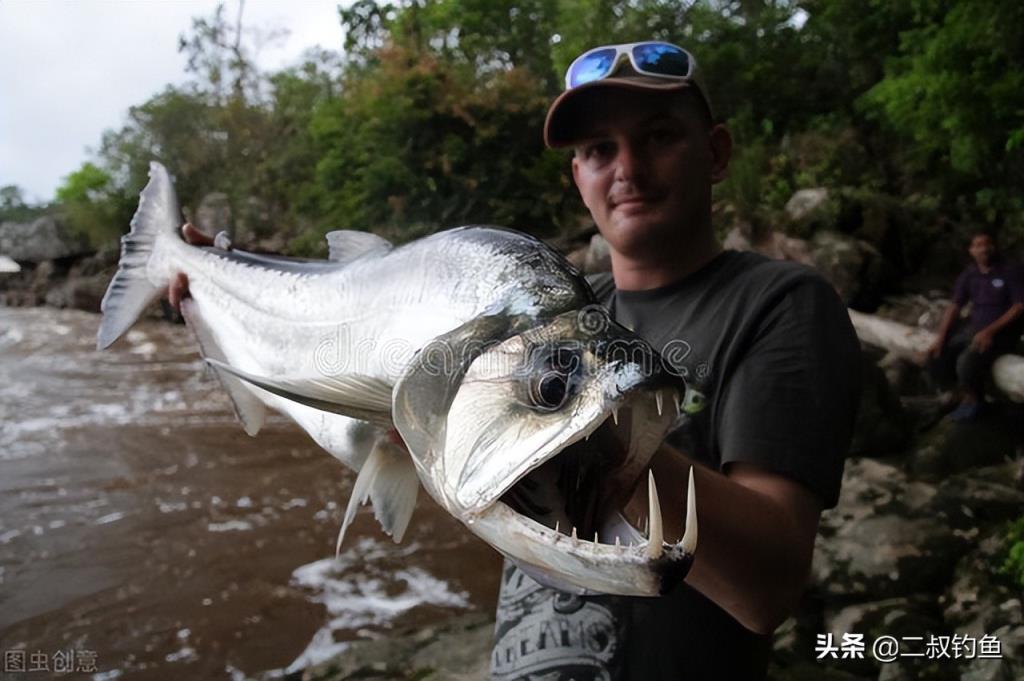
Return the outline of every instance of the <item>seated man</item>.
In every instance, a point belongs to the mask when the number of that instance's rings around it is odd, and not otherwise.
[[[952,303],[945,312],[935,341],[929,350],[930,368],[939,383],[950,382],[955,371],[961,402],[949,416],[953,421],[964,422],[977,418],[981,408],[985,381],[995,358],[1012,350],[1020,338],[1024,307],[1024,284],[1020,269],[1002,261],[997,252],[994,236],[980,231],[972,236],[968,251],[974,262],[959,275],[955,283]],[[969,320],[950,336],[960,317],[961,310],[967,303],[971,304]]]
[[[764,679],[773,630],[792,612],[805,587],[821,509],[836,505],[859,392],[860,349],[845,307],[830,284],[810,268],[753,254],[723,251],[711,225],[711,187],[726,178],[731,149],[729,130],[714,121],[706,91],[696,83],[694,57],[675,45],[652,42],[594,48],[573,62],[566,77],[566,90],[550,107],[544,132],[548,146],[573,148],[572,169],[578,191],[610,248],[612,273],[591,280],[596,294],[619,321],[647,339],[688,382],[688,398],[679,423],[653,461],[667,540],[682,535],[688,472],[694,462],[699,539],[693,565],[683,584],[657,599],[569,594],[544,588],[508,561],[503,571],[491,678],[502,681],[620,679],[637,680]]]

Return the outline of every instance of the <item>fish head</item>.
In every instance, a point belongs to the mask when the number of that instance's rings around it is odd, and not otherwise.
[[[621,511],[640,485],[648,479],[652,456],[677,419],[685,386],[649,343],[612,321],[601,307],[593,306],[542,319],[498,315],[476,319],[424,347],[395,389],[393,420],[413,456],[422,485],[441,506],[540,582],[565,591],[655,596],[670,589],[687,573],[695,545],[695,516],[687,521],[694,529],[677,544],[664,543],[654,488],[647,531],[629,524]]]

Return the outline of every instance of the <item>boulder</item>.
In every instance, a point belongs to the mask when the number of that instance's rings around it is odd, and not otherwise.
[[[974,659],[968,662],[964,667],[959,681],[1017,681],[1024,678],[1024,626],[1004,626],[989,633],[999,641],[1000,651],[998,657],[991,659]]]
[[[976,468],[1002,463],[1014,455],[1019,437],[1019,406],[1011,404],[991,404],[981,418],[969,423],[957,423],[943,419],[919,437],[907,461],[908,469],[917,476],[936,478]],[[1012,473],[1008,479],[1012,480]]]
[[[1009,579],[998,572],[1006,556],[1008,548],[1004,529],[1000,527],[986,536],[978,543],[977,548],[962,557],[956,567],[953,580],[940,600],[946,624],[957,632],[978,638],[1003,627],[1018,628],[1024,627],[1024,610],[1022,610],[1020,590],[1012,586]]]
[[[93,250],[84,236],[71,234],[56,216],[48,215],[26,223],[10,222],[0,223],[0,253],[18,262],[40,263],[87,254]]]
[[[960,553],[970,542],[968,537],[951,531],[948,526],[930,514],[930,505],[938,491],[934,486],[924,482],[912,481],[897,467],[885,462],[866,459],[854,459],[849,462],[844,473],[843,491],[838,506],[822,515],[812,568],[813,588],[828,601],[899,597],[926,591],[939,592],[949,580]]]
[[[851,456],[881,457],[894,455],[904,450],[911,439],[914,427],[911,417],[904,410],[898,396],[893,390],[886,372],[876,363],[871,355],[865,352],[862,356],[862,390],[853,437],[849,452]]]
[[[493,643],[494,620],[482,614],[474,613],[453,618],[445,623],[397,633],[384,639],[357,641],[352,643],[342,652],[329,660],[306,669],[296,676],[304,681],[345,681],[352,680],[369,681],[403,679],[416,679],[420,681],[483,681],[489,677],[490,654]]]
[[[844,524],[829,538],[818,537],[813,568],[815,586],[830,598],[863,598],[868,595],[894,597],[921,590],[939,591],[950,577],[959,554],[969,543],[968,538],[951,533],[947,526],[931,518],[908,518],[895,514],[883,514]]]
[[[831,230],[820,230],[813,235],[810,244],[812,261],[815,267],[830,281],[847,304],[864,309],[873,307],[881,300],[882,294],[884,267],[881,254],[868,242],[850,237]]]
[[[44,300],[47,305],[52,307],[77,309],[96,313],[100,312],[100,304],[111,279],[111,275],[102,273],[86,277],[71,276],[46,292]]]
[[[194,225],[206,234],[212,236],[221,231],[230,231],[232,227],[232,213],[230,201],[227,194],[220,192],[211,192],[204,196],[197,207],[193,220]]]
[[[995,525],[1018,518],[1024,511],[1024,493],[1015,483],[1015,465],[1012,461],[969,471],[946,478],[938,486],[935,494],[928,506],[928,514],[940,519],[953,528],[962,530]]]
[[[789,219],[799,225],[807,225],[812,226],[814,222],[827,227],[832,227],[835,217],[835,208],[827,188],[820,187],[803,189],[796,191],[787,202],[784,209]],[[807,229],[802,233],[810,233],[814,229]]]
[[[932,596],[924,594],[914,594],[908,596],[853,604],[826,610],[824,614],[824,632],[832,634],[834,645],[841,646],[844,636],[863,635],[864,658],[852,657],[835,659],[830,656],[822,662],[849,672],[872,676],[895,664],[897,670],[889,670],[887,678],[930,679],[941,681],[956,679],[956,674],[941,660],[929,660],[925,658],[903,658],[883,664],[872,654],[872,645],[881,636],[893,636],[910,652],[924,652],[925,642],[914,639],[903,641],[903,637],[924,637],[946,631]]]
[[[584,274],[592,274],[611,271],[611,267],[610,248],[606,240],[599,234],[594,234],[591,238],[588,248],[586,250],[582,265],[582,270]]]

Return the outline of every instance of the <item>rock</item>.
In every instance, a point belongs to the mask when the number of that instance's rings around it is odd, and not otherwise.
[[[858,675],[839,669],[826,666],[817,661],[799,661],[784,666],[772,659],[768,672],[768,681],[873,681],[877,677],[873,674],[866,676]]]
[[[918,649],[909,652],[924,652],[925,641],[901,641],[902,637],[927,637],[931,634],[946,631],[931,595],[915,594],[910,596],[854,604],[826,610],[824,614],[824,630],[833,636],[834,645],[841,647],[845,636],[863,636],[864,650],[863,658],[850,657],[842,659],[842,652],[838,653],[840,659],[828,658],[822,662],[857,674],[872,675],[891,665],[897,666],[899,675],[886,678],[904,678],[904,673],[912,671],[908,679],[952,679],[956,677],[941,660],[928,660],[924,658],[902,658],[892,663],[883,664],[872,654],[872,645],[881,636],[892,636],[901,642],[901,647],[917,645]]]
[[[107,274],[97,274],[90,277],[70,277],[47,292],[44,299],[46,304],[52,307],[78,309],[93,312],[100,312],[100,304],[105,293],[111,277]]]
[[[831,226],[834,216],[834,208],[830,201],[830,194],[827,188],[821,187],[797,190],[787,202],[784,209],[789,219],[796,223],[806,224],[815,221],[824,222],[827,226]]]
[[[1005,530],[1001,527],[982,538],[975,550],[968,553],[957,564],[953,581],[947,589],[941,600],[945,622],[957,632],[978,638],[1003,627],[1024,628],[1024,612],[1021,605],[1021,595],[1018,589],[1011,588],[1009,579],[997,573],[1008,550]]]
[[[584,271],[584,266],[589,250],[589,246],[575,249],[566,254],[566,259],[575,267],[582,272]]]
[[[788,236],[780,231],[770,231],[761,238],[753,240],[749,233],[742,227],[736,227],[728,232],[723,242],[723,248],[731,250],[746,251],[755,251],[773,259],[788,260],[810,265],[814,264],[810,246],[805,240]]]
[[[419,681],[483,681],[488,678],[491,647],[493,643],[494,620],[480,613],[474,613],[454,618],[441,625],[400,632],[386,639],[353,642],[345,651],[327,661],[304,670],[294,678],[304,681],[326,681],[415,679]]]
[[[1000,652],[996,659],[974,659],[967,663],[960,677],[960,681],[1017,681],[1024,677],[1024,627],[1018,626],[1006,626],[989,633],[999,641]]]
[[[827,599],[891,598],[926,591],[940,592],[949,579],[962,549],[970,543],[969,538],[952,532],[946,524],[929,515],[931,503],[937,493],[934,485],[910,480],[897,468],[887,463],[868,459],[855,459],[848,462],[844,475],[842,496],[837,507],[823,514],[812,567],[813,587]]]
[[[232,224],[232,212],[229,198],[227,194],[220,192],[211,192],[204,196],[195,212],[193,222],[196,227],[206,234],[212,236],[221,231],[231,232]]]
[[[969,423],[956,423],[943,419],[919,438],[907,462],[908,468],[913,474],[929,477],[938,477],[971,469],[1001,463],[1013,457],[1017,443],[1019,426],[1019,407],[1012,405],[991,404],[981,418]]]
[[[1016,486],[1014,478],[1014,462],[1005,463],[973,470],[947,478],[938,485],[937,492],[928,507],[929,514],[941,519],[953,528],[965,530],[980,526],[989,526],[1016,519],[1024,512],[1024,492]]]
[[[13,273],[21,272],[21,266],[15,261],[6,255],[0,254],[0,274]]]
[[[846,303],[862,309],[870,309],[881,299],[883,278],[883,262],[880,252],[867,242],[834,232],[828,230],[815,232],[810,244],[814,266],[831,282]]]
[[[913,433],[913,421],[904,410],[897,395],[893,391],[885,372],[875,362],[869,353],[865,352],[862,356],[862,389],[853,438],[849,452],[851,456],[861,456],[874,457],[894,455],[904,450]]]
[[[273,228],[269,207],[266,202],[258,197],[250,196],[242,203],[231,235],[236,244],[240,246],[252,247],[261,237],[272,236]]]
[[[61,223],[56,216],[48,215],[27,223],[6,222],[0,223],[0,253],[18,262],[38,263],[83,255],[92,251],[85,237],[71,234]]]
[[[611,270],[610,248],[606,240],[599,234],[592,235],[583,263],[583,274],[593,274],[603,272],[607,272]]]
[[[967,538],[953,534],[940,522],[927,518],[907,518],[894,514],[884,514],[845,524],[831,538],[818,540],[814,561],[813,574],[816,587],[831,598],[862,598],[868,595],[894,597],[921,590],[939,591],[949,579],[959,554],[969,542]]]

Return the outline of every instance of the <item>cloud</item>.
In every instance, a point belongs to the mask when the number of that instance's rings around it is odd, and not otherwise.
[[[0,0],[0,185],[17,184],[34,200],[50,200],[59,181],[87,159],[87,147],[98,147],[104,130],[121,126],[129,107],[143,102],[169,84],[185,81],[185,57],[177,52],[179,35],[190,30],[192,17],[212,15],[218,3],[213,0],[140,1],[88,0],[61,2],[49,0]],[[340,50],[342,35],[334,0],[307,0],[303,2],[248,1],[245,8],[245,25],[259,29],[286,28],[290,35],[282,46],[264,48],[259,59],[261,67],[275,69],[294,62],[305,49],[315,44]],[[233,17],[238,5],[227,2],[228,17]]]

